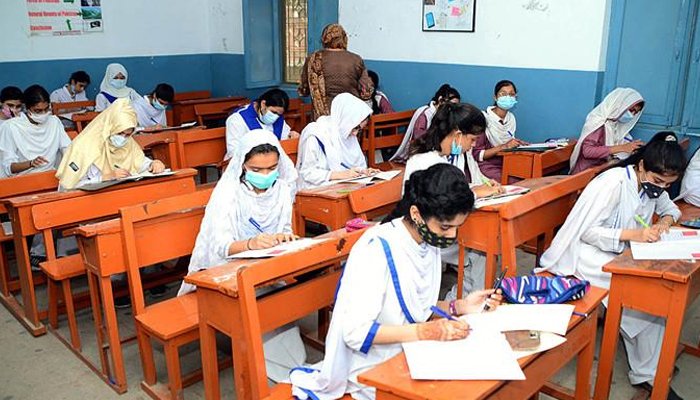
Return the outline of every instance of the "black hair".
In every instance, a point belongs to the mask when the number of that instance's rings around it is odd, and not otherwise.
[[[471,191],[465,175],[459,168],[447,163],[439,163],[427,169],[414,172],[404,186],[404,195],[395,208],[383,222],[387,222],[399,217],[404,217],[409,223],[413,224],[410,214],[410,207],[415,205],[426,223],[431,217],[441,221],[448,221],[460,214],[466,214],[472,210],[474,203],[474,195]]]
[[[512,81],[508,80],[502,80],[496,83],[494,90],[494,96],[497,96],[500,91],[503,87],[510,86],[512,86],[515,92],[517,93],[517,88],[515,84]]]
[[[88,86],[91,82],[90,76],[84,71],[80,70],[82,71],[77,71],[72,73],[69,79],[69,83],[72,81],[76,83],[84,83]]]
[[[289,103],[289,97],[286,92],[282,90],[277,88],[273,88],[265,92],[256,100],[259,106],[263,100],[264,102],[265,100],[266,106],[283,107],[285,113],[288,111]]]
[[[373,91],[370,101],[371,99],[373,114],[381,114],[381,109],[379,103],[376,99],[376,93],[379,87],[379,77],[377,73],[371,70],[367,71],[369,77],[373,83]]]
[[[445,102],[449,102],[450,100],[455,99],[461,100],[461,96],[457,89],[453,88],[449,84],[445,83],[436,91],[432,99],[433,102],[437,103],[441,99]]]
[[[634,151],[628,158],[619,162],[616,166],[621,166],[623,167],[631,165],[637,166],[643,160],[644,170],[663,175],[676,175],[680,176],[684,171],[686,164],[684,151],[680,145],[676,133],[669,131],[660,131],[654,135],[648,143]]]
[[[23,93],[23,101],[25,105],[26,109],[28,109],[41,102],[50,103],[50,96],[48,92],[42,86],[38,85],[32,85],[27,88]]]
[[[419,154],[441,149],[441,143],[450,133],[456,129],[460,130],[464,134],[472,134],[476,135],[484,133],[486,126],[486,120],[482,112],[476,107],[470,104],[464,103],[457,104],[451,103],[446,103],[439,106],[426,133],[418,139],[412,142],[409,153],[412,155]]]
[[[0,102],[4,102],[10,100],[23,100],[23,93],[21,89],[17,87],[13,86],[8,86],[3,88],[0,92]]]
[[[271,144],[265,143],[256,146],[251,149],[244,157],[243,163],[247,162],[254,156],[259,154],[276,153],[279,158],[280,153],[276,146]],[[242,172],[240,179],[243,183],[245,180],[245,172]]]
[[[152,94],[157,98],[165,101],[171,104],[174,100],[175,93],[174,88],[170,85],[166,83],[159,83],[155,88]]]

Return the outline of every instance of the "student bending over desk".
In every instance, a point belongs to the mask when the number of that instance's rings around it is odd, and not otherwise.
[[[164,83],[159,83],[151,93],[145,96],[132,100],[132,106],[136,112],[138,121],[138,127],[146,128],[145,130],[162,128],[167,126],[166,115],[166,108],[174,101],[175,93],[174,89],[171,85]]]
[[[53,103],[65,103],[87,101],[86,90],[91,81],[90,76],[84,71],[76,71],[71,74],[68,82],[61,87],[53,91],[50,96],[50,101]],[[71,119],[74,112],[67,112],[59,116],[64,127],[74,129],[75,125]]]
[[[165,169],[164,164],[158,160],[152,160],[145,156],[137,142],[131,137],[137,125],[136,113],[129,103],[129,99],[117,99],[114,103],[101,113],[82,131],[70,145],[59,167],[56,175],[59,180],[59,190],[70,190],[85,184],[101,182],[107,180],[122,178],[147,171],[159,173]]]
[[[571,275],[590,281],[592,285],[608,289],[610,285],[610,274],[602,271],[602,267],[625,249],[628,241],[655,242],[681,215],[679,209],[670,199],[666,189],[682,174],[685,162],[683,152],[674,134],[670,132],[660,132],[649,142],[615,167],[604,172],[589,183],[576,203],[561,229],[557,233],[550,248],[541,257],[542,269],[563,276]],[[631,384],[648,386],[653,382],[659,358],[665,323],[663,319],[629,309],[623,309],[621,328],[630,367],[629,376]],[[653,214],[661,216],[655,225],[650,226]]]
[[[297,167],[299,171],[299,190],[314,188],[331,183],[336,180],[358,177],[364,174],[371,174],[379,171],[368,169],[364,154],[358,141],[357,136],[367,124],[372,109],[364,102],[358,98],[348,93],[341,93],[333,99],[330,116],[321,116],[317,121],[311,123],[303,130],[300,141]]]
[[[473,206],[474,199],[463,173],[450,164],[439,164],[413,174],[401,202],[383,224],[369,229],[352,248],[339,285],[329,332],[326,339],[326,355],[320,369],[296,368],[292,370],[293,394],[300,398],[336,399],[349,392],[356,399],[374,399],[375,389],[357,383],[357,376],[403,351],[400,343],[419,340],[457,340],[467,336],[469,327],[464,321],[440,318],[429,320],[433,314],[432,307],[438,305],[441,314],[458,315],[481,311],[485,300],[495,309],[502,297],[490,290],[473,293],[465,299],[449,302],[438,302],[441,277],[441,249],[455,242],[458,229]]]

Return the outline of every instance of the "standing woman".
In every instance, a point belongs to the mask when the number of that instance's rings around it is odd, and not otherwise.
[[[515,138],[516,128],[516,118],[509,110],[517,104],[517,89],[514,83],[508,80],[502,80],[497,83],[494,90],[494,105],[488,107],[484,113],[487,121],[486,134],[478,139],[473,152],[474,158],[479,161],[480,168],[486,176],[499,182],[501,181],[503,157],[496,154],[506,149],[516,147],[523,142]]]
[[[342,93],[349,93],[366,101],[371,98],[373,91],[373,84],[368,75],[363,59],[357,54],[347,51],[348,40],[346,32],[340,24],[330,24],[324,28],[321,38],[323,49],[312,53],[306,60],[303,67],[298,92],[300,96],[305,97],[310,95],[314,109],[314,119],[325,115],[329,115],[332,102],[335,97]]]
[[[670,199],[666,189],[681,175],[685,166],[683,150],[672,132],[659,132],[649,143],[633,153],[630,157],[597,176],[585,188],[562,227],[557,233],[550,248],[541,256],[542,269],[563,276],[573,275],[581,279],[589,280],[593,285],[605,288],[610,288],[610,273],[602,271],[602,267],[627,248],[630,241],[643,242],[656,242],[681,216],[679,209]],[[655,376],[664,334],[665,319],[629,309],[623,309],[620,327],[630,368],[629,377],[631,384],[649,388]],[[681,399],[671,388],[668,399]],[[652,223],[655,214],[660,218]]]
[[[339,284],[329,331],[326,338],[326,353],[320,369],[306,368],[295,368],[291,374],[294,395],[301,399],[338,399],[348,392],[355,399],[375,399],[375,390],[358,382],[358,375],[402,352],[401,343],[422,340],[448,341],[465,338],[470,330],[463,320],[448,320],[433,314],[431,307],[436,306],[449,315],[460,315],[481,311],[485,300],[494,308],[500,303],[500,295],[494,294],[492,299],[488,299],[494,290],[480,291],[458,301],[438,301],[441,278],[441,262],[440,249],[455,243],[458,227],[464,222],[475,201],[463,173],[451,165],[440,164],[414,174],[406,184],[403,198],[388,218],[389,222],[368,229],[352,248]]]
[[[120,64],[116,63],[112,63],[107,66],[105,74],[100,86],[100,91],[96,97],[96,105],[95,110],[99,112],[104,110],[117,99],[122,98],[127,98],[133,101],[141,97],[135,90],[127,86],[128,74],[127,70]]]
[[[23,92],[23,100],[27,110],[14,118],[8,120],[0,126],[0,177],[7,177],[56,169],[71,142],[59,118],[53,115],[50,110],[50,95],[42,86],[32,85]]]
[[[299,173],[299,190],[308,189],[328,184],[335,180],[347,179],[375,173],[375,169],[368,169],[364,154],[358,141],[357,136],[367,124],[371,111],[370,107],[363,101],[348,93],[342,93],[334,98],[330,115],[321,117],[304,128],[300,139],[297,166]]]
[[[636,90],[629,88],[616,88],[605,97],[603,101],[588,114],[579,139],[570,158],[570,166],[572,175],[590,168],[604,164],[614,158],[623,159],[644,144],[639,140],[634,140],[629,133],[640,119],[645,103],[641,95]]]
[[[59,190],[69,190],[86,184],[121,178],[149,171],[153,173],[160,173],[165,169],[164,164],[158,160],[152,160],[145,156],[141,148],[132,136],[137,125],[137,118],[134,110],[127,99],[116,99],[114,103],[96,117],[75,139],[69,147],[59,167],[56,175],[59,180]]]

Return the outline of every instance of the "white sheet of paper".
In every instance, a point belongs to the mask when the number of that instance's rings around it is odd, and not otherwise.
[[[144,178],[145,177],[154,177],[169,176],[174,175],[175,172],[174,172],[169,169],[165,169],[163,172],[156,174],[152,173],[148,171],[143,172],[143,173],[131,175],[127,177],[123,178],[120,178],[120,180],[139,180]]]
[[[475,202],[475,208],[480,208],[488,205],[492,205],[505,203],[509,202],[530,191],[530,189],[521,186],[513,185],[504,185],[505,193],[482,198],[478,198]]]
[[[565,335],[567,331],[568,325],[575,307],[570,304],[510,304],[499,306],[496,310],[489,312],[469,314],[459,318],[464,318],[473,328],[480,329],[488,329],[502,332],[518,330],[535,330],[545,332],[552,332],[561,335]]]
[[[197,121],[191,121],[193,122],[189,122],[183,123],[179,126],[183,128],[191,127],[197,124]]]
[[[399,170],[391,170],[389,171],[384,171],[371,176],[366,176],[333,181],[332,183],[337,183],[348,182],[366,184],[370,183],[377,180],[391,180],[402,172]]]
[[[700,240],[700,231],[689,229],[670,229],[669,231],[661,235],[661,240],[666,242],[671,241],[685,241]]]
[[[700,240],[666,240],[653,243],[634,242],[630,242],[631,251],[634,259],[639,260],[681,260],[700,259]]]
[[[11,221],[6,221],[8,222],[2,222],[2,227],[5,235],[8,236],[12,235],[13,232],[12,228]]]
[[[540,332],[540,344],[538,348],[534,350],[524,351],[513,351],[518,359],[526,357],[531,355],[549,350],[562,344],[566,342],[566,338],[550,332]]]
[[[271,248],[259,250],[250,250],[234,254],[226,258],[229,259],[261,258],[267,258],[274,257],[307,248],[315,244],[328,239],[320,239],[302,238],[297,240],[280,244]]]
[[[503,334],[487,329],[479,330],[474,328],[466,339],[453,341],[419,341],[403,343],[403,347],[412,379],[439,380],[524,380],[525,376],[517,361],[516,355],[510,347]]]
[[[539,148],[555,148],[560,147],[566,145],[555,142],[548,142],[546,143],[531,143],[526,145],[522,145],[517,147],[518,149]]]

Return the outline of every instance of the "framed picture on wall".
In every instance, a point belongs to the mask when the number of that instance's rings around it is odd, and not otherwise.
[[[476,0],[423,0],[422,19],[422,31],[457,32],[475,32],[475,6]]]

